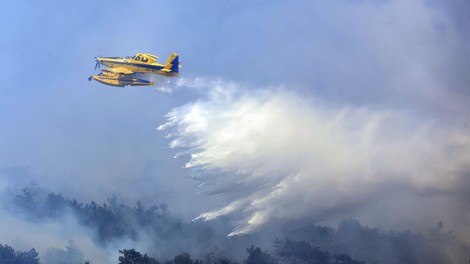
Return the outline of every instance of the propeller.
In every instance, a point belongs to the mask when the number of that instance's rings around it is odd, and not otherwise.
[[[97,68],[101,68],[100,67],[99,57],[95,57],[96,62],[94,70],[95,69],[96,71]]]
[[[91,81],[92,80],[92,76],[91,75],[88,79],[88,81]]]

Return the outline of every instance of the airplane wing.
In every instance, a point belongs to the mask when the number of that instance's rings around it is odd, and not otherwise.
[[[116,68],[112,68],[102,69],[102,71],[107,71],[112,73],[123,74],[130,74],[134,73],[134,72],[130,70],[123,67],[114,67]]]

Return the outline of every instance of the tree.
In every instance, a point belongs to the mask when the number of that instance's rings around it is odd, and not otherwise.
[[[166,264],[202,264],[202,262],[198,260],[192,260],[190,254],[188,253],[182,253],[174,257],[173,261],[167,261]]]
[[[303,241],[293,241],[289,239],[285,239],[284,241],[277,240],[273,243],[276,251],[276,255],[289,263],[316,264],[336,264],[334,263],[343,264],[363,264],[364,262],[357,261],[352,259],[349,255],[343,254],[331,254],[327,251],[324,251],[317,247],[312,246],[310,243]]]
[[[74,243],[72,240],[69,240],[65,250],[58,248],[48,248],[44,257],[44,262],[50,264],[65,264],[82,263],[84,260],[84,254],[80,250]]]
[[[29,251],[25,252],[20,251],[16,251],[11,247],[7,245],[4,245],[4,246],[0,244],[0,263],[3,264],[39,264],[38,254],[34,248]]]
[[[143,255],[139,252],[133,248],[131,249],[127,249],[119,250],[119,253],[123,254],[123,256],[119,256],[119,264],[159,264],[159,262],[154,258],[150,257],[146,254]]]
[[[18,259],[17,263],[20,264],[39,264],[39,260],[38,255],[39,255],[34,248],[29,251],[23,251],[17,252],[17,259]]]
[[[251,246],[250,248],[247,248],[248,257],[245,261],[245,264],[276,264],[277,260],[275,259],[269,254],[263,251],[258,247]]]
[[[226,257],[224,252],[219,250],[216,247],[213,251],[205,255],[204,254],[203,260],[202,262],[206,264],[236,264],[236,263],[231,261],[231,260]]]

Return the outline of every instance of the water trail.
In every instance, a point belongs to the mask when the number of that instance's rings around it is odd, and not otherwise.
[[[202,190],[208,193],[222,193],[228,205],[201,214],[197,219],[211,220],[224,215],[235,215],[243,218],[230,235],[248,233],[268,223],[307,219],[315,222],[353,216],[395,222],[400,222],[409,216],[403,217],[402,213],[419,211],[419,217],[430,217],[437,222],[442,214],[455,214],[454,209],[463,204],[460,186],[470,171],[470,138],[467,131],[407,112],[351,107],[334,107],[313,98],[307,98],[284,89],[264,90],[250,90],[232,82],[199,78],[194,80],[182,79],[176,86],[204,91],[206,95],[203,99],[173,109],[167,116],[167,123],[158,128],[169,132],[170,146],[181,151],[179,156],[188,158],[185,167],[192,170],[195,179],[201,181]],[[428,205],[434,198],[449,206],[437,208]]]

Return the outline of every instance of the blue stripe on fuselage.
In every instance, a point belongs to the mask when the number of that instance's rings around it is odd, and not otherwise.
[[[117,61],[104,61],[102,64],[106,66],[108,66],[107,63],[110,64],[114,64],[130,66],[144,68],[154,70],[160,70],[164,68],[164,66],[153,65],[145,64],[134,63]],[[109,67],[111,67],[110,65]]]

